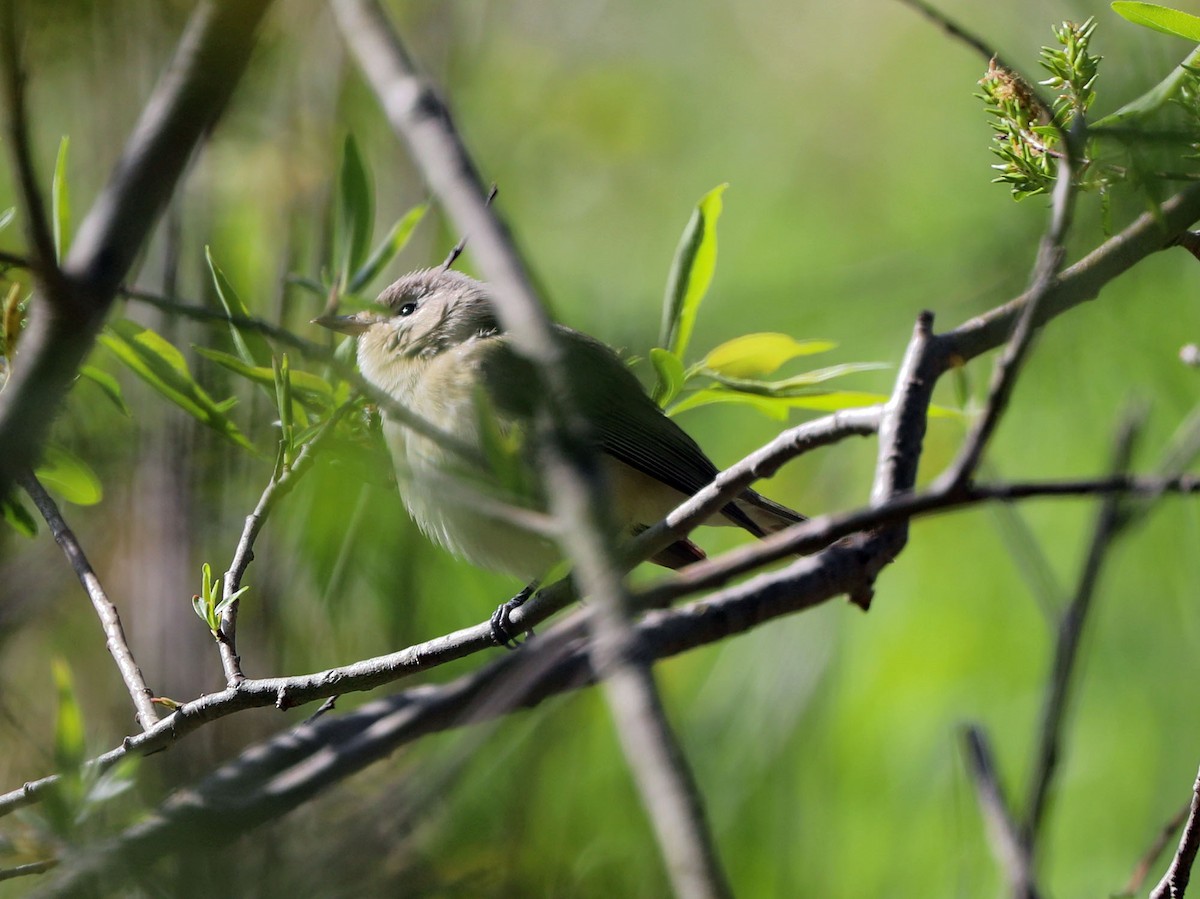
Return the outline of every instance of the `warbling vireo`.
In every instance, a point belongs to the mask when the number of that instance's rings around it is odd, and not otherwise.
[[[316,319],[316,323],[357,337],[357,359],[363,377],[421,418],[475,452],[473,462],[385,415],[384,429],[407,510],[420,529],[434,542],[478,566],[507,572],[537,583],[563,556],[551,538],[487,513],[487,504],[471,502],[471,494],[540,512],[546,506],[530,445],[540,382],[530,362],[517,353],[500,327],[486,285],[456,271],[438,267],[409,273],[381,292],[376,310]],[[697,444],[651,400],[623,361],[604,344],[565,326],[554,326],[563,348],[571,395],[605,466],[614,519],[629,536],[659,521],[684,500],[711,482],[719,471]],[[707,523],[739,526],[759,537],[805,519],[799,514],[747,489]],[[705,557],[701,549],[685,538],[656,554],[651,561],[675,569]],[[507,461],[494,450],[495,434],[512,449]],[[501,616],[497,637],[505,637]]]

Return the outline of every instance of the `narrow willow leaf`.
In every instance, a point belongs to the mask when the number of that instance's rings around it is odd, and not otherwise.
[[[357,293],[373,281],[387,264],[407,245],[415,229],[429,209],[427,202],[412,209],[393,225],[388,234],[362,266],[358,269],[350,280],[347,289],[350,293]]]
[[[685,356],[699,306],[711,282],[715,269],[717,248],[716,225],[722,209],[722,195],[728,185],[721,184],[703,196],[697,204],[681,237],[669,274],[665,296],[659,346],[667,348],[682,360]]]
[[[274,397],[275,383],[275,376],[272,368],[249,365],[237,357],[230,354],[204,347],[194,345],[193,349],[201,356],[255,383],[271,389]],[[327,381],[312,373],[299,370],[289,370],[291,389],[301,401],[306,403],[311,408],[324,409],[333,403],[333,387]]]
[[[702,362],[703,367],[733,378],[754,378],[772,373],[785,363],[796,357],[826,352],[835,348],[837,343],[827,340],[797,340],[786,333],[764,332],[744,335],[723,343],[711,351]]]
[[[340,174],[335,242],[337,248],[338,282],[344,289],[349,282],[350,274],[362,266],[370,243],[373,220],[373,201],[369,175],[353,136],[347,135],[344,145],[342,165]]]
[[[294,449],[294,439],[295,429],[294,424],[292,390],[288,354],[283,354],[281,358],[272,357],[273,374],[281,437],[281,445],[284,463],[290,466]]]
[[[1161,110],[1177,95],[1182,84],[1191,76],[1187,69],[1200,65],[1200,47],[1190,53],[1169,75],[1151,89],[1112,113],[1089,125],[1089,131],[1102,131],[1107,128],[1133,125]]]
[[[54,740],[54,753],[56,766],[60,772],[73,772],[79,770],[86,758],[86,740],[82,714],[76,695],[70,670],[64,660],[56,658],[52,662],[52,672],[56,690],[57,706]]]
[[[81,367],[79,374],[83,378],[95,384],[125,416],[131,417],[131,411],[124,399],[119,383],[112,375],[94,366],[86,365]]]
[[[35,472],[36,477],[48,488],[56,492],[66,501],[75,505],[94,505],[103,498],[103,489],[99,478],[86,462],[61,447],[47,445],[41,461]]]
[[[888,400],[888,396],[884,394],[854,391],[822,391],[803,396],[767,396],[730,390],[719,385],[692,393],[673,406],[667,413],[673,416],[688,410],[716,403],[737,403],[749,405],[774,418],[785,418],[788,410],[799,408],[820,411],[834,411],[882,404]],[[931,416],[935,414],[931,408]]]
[[[14,497],[0,498],[0,516],[19,533],[30,538],[35,537],[38,531],[38,525],[37,520],[22,503]]]
[[[327,300],[330,292],[330,288],[313,278],[306,276],[293,273],[286,276],[287,282],[310,292],[322,300]]]
[[[683,362],[679,357],[667,350],[657,347],[650,350],[649,357],[657,376],[657,380],[652,395],[661,408],[670,403],[679,393],[684,385],[685,375]]]
[[[64,136],[60,142],[52,183],[52,228],[56,257],[61,263],[69,249],[71,216],[67,178],[67,166],[69,143],[68,137]]]
[[[813,386],[844,376],[862,372],[888,369],[890,366],[884,363],[844,363],[802,373],[788,378],[771,381],[731,377],[706,369],[704,373],[722,385],[736,391],[768,396],[800,396],[813,394]]]
[[[239,356],[249,364],[262,367],[270,367],[272,354],[271,346],[261,333],[230,322],[230,328],[234,344]],[[249,318],[250,312],[214,261],[210,247],[205,247],[206,258],[218,297],[226,313],[232,318]]]
[[[1155,4],[1130,0],[1117,0],[1110,5],[1114,12],[1131,22],[1167,34],[1182,37],[1195,43],[1200,42],[1200,17],[1177,10]]]
[[[239,446],[257,452],[253,446],[224,414],[228,407],[215,402],[192,377],[182,356],[177,349],[155,332],[129,320],[118,320],[109,325],[97,339],[143,381],[176,405]]]

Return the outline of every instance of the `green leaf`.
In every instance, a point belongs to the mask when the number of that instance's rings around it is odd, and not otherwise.
[[[1160,32],[1185,38],[1195,43],[1200,41],[1200,17],[1155,4],[1130,0],[1117,0],[1110,5],[1114,12],[1131,22]]]
[[[246,362],[256,366],[267,367],[271,366],[272,350],[270,345],[261,333],[230,322],[230,328],[234,344],[239,356]],[[206,246],[205,251],[206,258],[218,297],[227,314],[232,318],[250,318],[250,312],[214,261],[210,247]]]
[[[5,498],[0,498],[0,513],[6,522],[19,533],[30,538],[35,537],[38,531],[38,525],[37,520],[22,503],[13,496]]]
[[[370,177],[353,136],[348,134],[345,141],[340,175],[335,240],[337,251],[338,282],[345,289],[349,282],[350,273],[359,270],[363,263],[370,243],[373,223],[373,199],[370,183]]]
[[[86,759],[86,740],[82,713],[78,703],[69,667],[62,659],[55,658],[51,663],[57,698],[57,709],[54,740],[55,763],[60,772],[71,772],[78,771]]]
[[[684,385],[685,377],[684,365],[681,359],[672,352],[655,346],[649,353],[650,360],[657,375],[657,379],[652,396],[656,403],[662,408],[672,401],[679,393]]]
[[[887,401],[888,395],[855,391],[820,391],[801,396],[771,396],[731,390],[721,386],[715,386],[697,391],[684,398],[667,411],[673,416],[685,411],[716,403],[737,403],[749,405],[776,419],[783,419],[791,409],[802,408],[817,411],[832,411],[881,404]]]
[[[287,282],[310,292],[322,300],[327,300],[330,291],[329,287],[310,277],[293,273],[286,276]]]
[[[61,137],[52,183],[52,226],[56,257],[60,263],[69,249],[70,233],[70,208],[67,178],[67,164],[69,144],[68,136]]]
[[[715,269],[717,248],[716,225],[722,209],[722,195],[728,184],[721,184],[703,196],[698,202],[680,239],[667,281],[659,346],[667,348],[679,358],[684,360],[699,306],[711,282]]]
[[[1151,89],[1114,112],[1089,125],[1089,131],[1103,131],[1107,129],[1130,125],[1148,117],[1164,107],[1177,95],[1180,88],[1191,76],[1188,69],[1200,65],[1200,47],[1190,53],[1168,76]]]
[[[80,506],[94,505],[102,500],[103,492],[101,482],[93,470],[84,461],[73,454],[59,447],[48,445],[45,449],[40,465],[35,469],[35,475],[47,488],[55,491],[67,502]]]
[[[701,363],[704,368],[735,378],[753,378],[772,373],[788,361],[799,356],[828,352],[837,346],[836,342],[825,340],[809,340],[799,341],[784,333],[765,332],[745,335],[723,343],[711,351]]]
[[[131,417],[131,411],[124,399],[119,384],[114,376],[94,366],[85,365],[81,367],[79,374],[96,385],[126,417]]]
[[[347,290],[351,293],[357,293],[369,284],[380,272],[407,244],[415,229],[430,207],[427,202],[412,209],[393,225],[388,234],[367,260],[354,274],[348,283]]]
[[[193,344],[193,348],[197,354],[218,364],[231,371],[271,390],[275,391],[275,377],[273,367],[263,367],[250,365],[233,355]],[[329,383],[317,375],[299,370],[290,370],[291,389],[301,401],[313,408],[324,409],[333,403],[333,388]]]
[[[109,325],[97,339],[147,384],[173,403],[235,444],[257,453],[256,449],[224,414],[226,408],[215,402],[192,377],[181,353],[158,334],[132,321],[118,320]]]
[[[891,367],[884,363],[845,363],[801,373],[788,378],[771,381],[731,377],[706,369],[702,372],[727,388],[743,392],[769,396],[797,396],[812,395],[814,386],[845,375],[868,371],[884,370]]]

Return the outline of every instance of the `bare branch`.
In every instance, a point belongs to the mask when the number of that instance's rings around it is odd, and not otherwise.
[[[1121,514],[1122,494],[1113,493],[1105,497],[1098,512],[1087,556],[1074,596],[1059,621],[1053,662],[1039,729],[1038,748],[1030,778],[1023,827],[1023,840],[1029,855],[1033,856],[1041,832],[1049,789],[1057,769],[1069,691],[1083,629],[1095,591],[1104,559],[1113,541],[1123,528],[1124,520]],[[1128,469],[1135,436],[1143,416],[1141,410],[1126,416],[1120,427],[1115,444],[1111,469],[1114,476],[1120,476]]]
[[[990,746],[985,733],[978,727],[970,726],[963,731],[963,738],[969,772],[987,828],[993,852],[1009,883],[1014,899],[1035,899],[1038,895],[1028,849],[1022,840],[1020,830],[1005,801]]]
[[[1193,794],[1186,823],[1176,853],[1165,874],[1150,894],[1150,899],[1182,899],[1190,880],[1191,869],[1200,848],[1200,774],[1193,786]]]
[[[0,881],[15,879],[45,873],[56,867],[59,862],[55,859],[46,859],[0,870]]]
[[[1154,863],[1187,819],[1191,810],[1192,801],[1190,800],[1182,805],[1160,829],[1154,840],[1140,859],[1123,891],[1113,899],[1124,899],[1124,897],[1132,897],[1140,893]]]
[[[951,37],[979,53],[985,62],[991,62],[1021,82],[1028,91],[1046,121],[1053,121],[1054,115],[1052,106],[1046,102],[1037,89],[1035,83],[1027,79],[1003,58],[996,49],[934,7],[923,0],[899,0],[902,4],[910,7],[940,27]]]
[[[46,432],[86,353],[90,350],[119,283],[124,278],[172,192],[189,156],[217,119],[234,88],[254,46],[257,26],[270,0],[208,0],[199,5],[181,39],[172,62],[151,97],[110,180],[82,222],[63,270],[62,284],[43,283],[32,307],[30,324],[22,344],[22,357],[0,398],[0,495],[5,494],[15,478],[31,467]]]
[[[48,222],[33,158],[26,102],[26,76],[21,44],[16,0],[4,0],[0,12],[0,52],[3,56],[2,66],[7,113],[7,136],[19,191],[26,234],[33,251],[35,275],[48,286],[46,296],[49,301],[56,302],[65,298],[57,263],[53,236]]]
[[[1072,160],[1076,154],[1072,152],[1058,160],[1052,211],[1048,228],[1040,243],[1030,289],[1011,336],[994,370],[987,400],[983,410],[954,462],[939,479],[938,483],[948,490],[959,489],[974,477],[985,447],[1007,406],[1016,382],[1017,375],[1031,346],[1036,330],[1035,322],[1038,309],[1054,282],[1065,255],[1064,243],[1071,221],[1076,190],[1074,185]],[[1072,139],[1064,132],[1064,146],[1071,147]]]
[[[559,344],[509,234],[495,214],[468,152],[431,86],[421,78],[379,6],[371,0],[336,0],[333,6],[343,34],[393,124],[461,233],[473,236],[475,252],[495,292],[496,312],[515,349],[535,364],[543,382],[545,419],[539,423],[540,459],[552,511],[562,525],[561,541],[581,588],[595,602],[593,650],[597,669],[605,673],[605,693],[646,810],[653,822],[677,895],[688,897],[717,897],[729,894],[693,779],[665,716],[648,663],[643,659],[627,617],[633,605],[619,567],[606,493],[583,423],[577,421]]]
[[[150,730],[159,720],[156,707],[151,700],[153,694],[146,684],[141,671],[129,647],[116,607],[109,599],[77,539],[62,517],[57,505],[31,472],[19,478],[19,483],[30,497],[49,526],[55,540],[63,551],[90,599],[102,625],[106,638],[106,646],[113,658],[124,681],[134,706],[137,720],[143,731]]]
[[[1098,296],[1103,287],[1149,255],[1172,246],[1180,233],[1200,218],[1200,185],[1192,185],[1164,202],[1157,210],[1143,214],[1121,232],[1103,243],[1082,259],[1064,270],[1042,295],[1032,323],[1038,327],[1076,306]],[[949,362],[964,362],[1001,345],[1010,338],[1016,321],[1034,294],[1032,287],[1022,295],[938,337]]]
[[[261,529],[274,506],[291,491],[312,464],[316,451],[350,408],[348,404],[336,409],[314,435],[304,445],[291,465],[273,473],[253,512],[247,517],[230,566],[223,576],[222,598],[227,601],[239,591],[244,574],[254,557],[253,548]],[[222,615],[218,643],[227,685],[234,689],[245,680],[239,656],[236,651],[236,629],[240,599],[234,599],[227,607]]]

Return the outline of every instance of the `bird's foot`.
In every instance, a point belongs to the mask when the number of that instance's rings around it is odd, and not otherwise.
[[[493,639],[497,644],[511,650],[515,650],[520,645],[512,631],[512,624],[510,618],[511,612],[524,604],[537,589],[539,585],[539,581],[533,581],[510,599],[498,607],[492,615],[490,621]],[[534,631],[530,627],[526,632],[530,637],[534,636]]]

